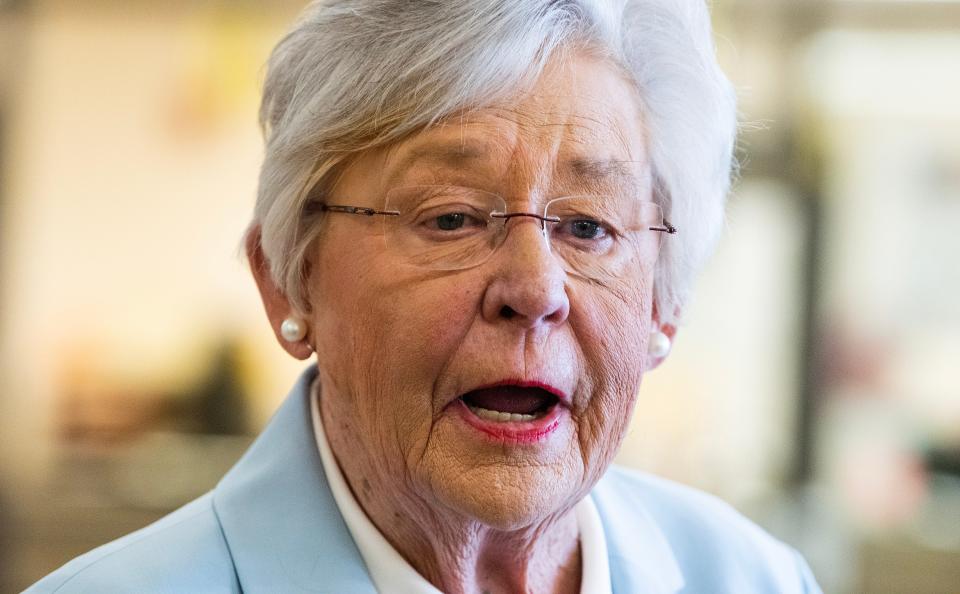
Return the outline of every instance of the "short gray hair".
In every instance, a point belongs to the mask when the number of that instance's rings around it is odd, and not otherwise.
[[[347,160],[365,150],[386,145],[455,113],[497,103],[533,85],[551,57],[572,49],[599,53],[630,74],[641,98],[656,199],[680,233],[665,243],[656,272],[655,299],[661,322],[673,324],[688,295],[695,276],[712,252],[722,229],[725,198],[730,184],[736,128],[735,93],[716,62],[708,9],[704,0],[323,0],[312,2],[274,50],[269,60],[260,115],[266,146],[252,228],[261,227],[261,245],[273,279],[298,311],[310,311],[305,292],[305,259],[317,229],[303,213],[311,190],[328,189]]]

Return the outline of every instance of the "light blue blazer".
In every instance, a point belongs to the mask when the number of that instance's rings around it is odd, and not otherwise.
[[[339,594],[376,592],[361,557],[338,510],[324,476],[311,425],[309,387],[316,372],[312,369],[304,374],[256,442],[212,491],[147,527],[75,559],[28,589],[27,593],[94,594],[125,593],[223,593],[274,594],[306,592]],[[648,475],[611,468],[592,491],[606,534],[614,594],[817,593],[821,592],[805,562],[795,551],[776,540],[714,497]]]

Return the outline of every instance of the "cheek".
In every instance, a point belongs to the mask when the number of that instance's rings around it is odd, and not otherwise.
[[[428,448],[434,428],[434,421],[440,407],[435,394],[436,382],[450,363],[476,318],[478,295],[445,279],[435,280],[419,280],[389,292],[395,296],[374,314],[378,319],[386,320],[374,352],[382,361],[375,384],[368,387],[371,392],[387,387],[391,393],[380,395],[383,402],[377,405],[379,412],[375,421],[382,435],[389,435],[392,442],[383,444],[384,448],[395,448],[395,455],[404,462],[396,467],[412,470]]]
[[[634,383],[639,383],[644,361],[644,352],[652,325],[652,289],[649,283],[641,283],[631,286],[624,284],[591,290],[582,301],[578,313],[571,308],[571,315],[578,328],[578,335],[594,380],[622,386],[626,391]]]
[[[336,233],[346,225],[341,225],[322,237],[315,248],[316,258],[311,285],[311,299],[314,309],[318,355],[322,364],[327,361],[362,373],[363,378],[390,376],[409,377],[405,372],[419,361],[436,359],[436,352],[451,342],[469,309],[466,302],[473,297],[446,278],[426,278],[396,265],[385,250],[380,236]],[[370,372],[385,368],[390,372],[385,374]]]
[[[585,300],[577,315],[578,336],[585,358],[588,397],[577,409],[580,444],[589,468],[605,469],[616,453],[628,427],[643,373],[644,354],[651,325],[651,293],[649,285],[640,285],[628,290],[622,287],[612,291],[600,290],[591,299]]]
[[[377,350],[399,368],[398,373],[404,377],[415,378],[421,383],[428,382],[431,386],[443,367],[448,363],[475,321],[478,311],[479,291],[463,287],[447,279],[425,280],[420,279],[384,290],[385,298],[373,315],[384,322]]]
[[[349,400],[352,415],[363,424],[364,429],[396,441],[382,446],[399,447],[402,456],[420,447],[428,437],[434,413],[433,390],[435,381],[454,353],[472,324],[478,310],[479,292],[462,282],[452,282],[449,276],[433,279],[402,277],[396,269],[371,267],[354,274],[329,274],[323,283],[330,298],[318,301],[317,330],[322,341],[318,346],[318,358],[337,386],[337,391]]]

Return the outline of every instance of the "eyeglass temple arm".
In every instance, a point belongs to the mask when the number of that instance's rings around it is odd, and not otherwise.
[[[678,233],[678,229],[665,219],[663,220],[663,226],[655,227],[650,227],[649,230],[661,232],[673,235]]]

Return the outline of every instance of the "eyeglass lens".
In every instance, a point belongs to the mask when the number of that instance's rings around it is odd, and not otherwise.
[[[459,270],[479,265],[486,261],[506,238],[517,211],[508,211],[506,201],[501,196],[473,188],[458,186],[413,186],[394,189],[387,194],[382,210],[399,212],[399,216],[384,218],[385,236],[389,247],[414,266],[435,270]],[[659,251],[660,233],[650,231],[651,227],[663,226],[663,216],[657,204],[630,196],[587,195],[557,198],[548,202],[542,212],[520,214],[535,215],[551,250],[569,273],[599,280],[649,270],[655,262]]]

